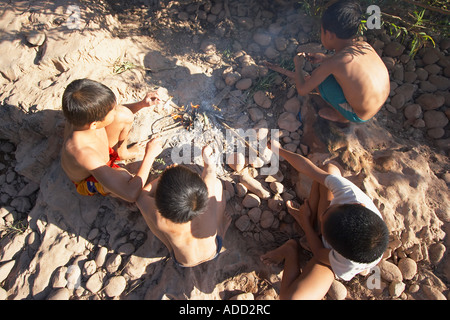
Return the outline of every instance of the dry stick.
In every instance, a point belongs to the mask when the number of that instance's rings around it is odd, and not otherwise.
[[[233,133],[238,139],[242,141],[253,151],[259,156],[259,152],[254,148],[232,128],[224,122],[219,120],[222,124],[223,125]]]
[[[445,9],[439,8],[425,4],[420,3],[413,0],[402,0],[405,2],[428,9],[432,11],[434,11],[442,14],[449,15],[450,15],[450,11]]]

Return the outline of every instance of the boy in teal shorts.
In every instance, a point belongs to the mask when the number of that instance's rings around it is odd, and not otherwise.
[[[335,55],[327,56],[322,53],[299,53],[294,59],[295,71],[289,71],[270,63],[266,63],[269,68],[288,76],[295,80],[297,90],[300,95],[305,96],[317,88],[323,99],[331,106],[319,109],[319,116],[328,120],[343,123],[349,122],[360,123],[368,121],[380,110],[389,95],[390,89],[389,75],[386,66],[376,52],[368,43],[355,39],[361,19],[361,8],[357,2],[349,1],[338,1],[329,7],[323,14],[321,23],[321,37],[322,45],[328,50],[335,50]],[[302,70],[305,57],[314,64],[321,63],[309,76],[305,77]]]

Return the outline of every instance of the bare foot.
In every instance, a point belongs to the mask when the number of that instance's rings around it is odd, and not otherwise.
[[[301,225],[301,213],[299,204],[290,200],[286,201],[286,206],[289,214],[291,214],[294,219]]]
[[[290,239],[281,246],[278,248],[268,252],[260,257],[261,260],[264,264],[269,265],[276,265],[281,263],[285,260],[286,256],[290,255],[293,251],[294,250],[298,250],[298,246],[297,242],[293,239]]]

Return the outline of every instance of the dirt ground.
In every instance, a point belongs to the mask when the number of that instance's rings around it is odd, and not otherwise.
[[[369,275],[359,275],[348,282],[335,281],[325,299],[386,300],[448,299],[450,274],[448,249],[450,164],[449,160],[449,48],[447,39],[439,39],[437,59],[424,49],[413,60],[406,54],[391,56],[387,47],[398,42],[386,32],[367,34],[367,41],[378,50],[389,70],[391,78],[391,95],[382,110],[367,124],[342,128],[317,117],[316,97],[299,97],[292,81],[266,69],[262,61],[273,61],[292,68],[294,53],[302,51],[323,51],[318,36],[318,21],[300,11],[297,1],[160,1],[144,0],[79,1],[81,27],[73,30],[63,23],[72,16],[65,2],[25,1],[18,3],[1,2],[0,28],[4,40],[0,44],[7,54],[0,58],[0,112],[0,193],[2,228],[0,263],[0,294],[3,299],[258,299],[278,299],[283,266],[266,266],[260,260],[260,255],[304,233],[286,211],[284,201],[295,198],[301,203],[308,194],[311,181],[297,175],[287,163],[280,162],[280,175],[274,177],[260,176],[258,166],[248,166],[245,172],[260,181],[270,192],[270,199],[260,199],[259,207],[243,205],[249,193],[241,188],[241,173],[224,164],[221,174],[228,201],[227,208],[233,219],[224,243],[226,251],[213,261],[195,268],[181,269],[174,264],[163,244],[149,231],[136,206],[116,199],[78,196],[60,167],[59,156],[64,120],[60,111],[60,99],[65,86],[74,79],[88,77],[103,82],[113,90],[121,103],[137,101],[150,89],[158,87],[178,105],[200,104],[202,112],[212,116],[213,129],[187,134],[184,138],[194,140],[200,145],[210,138],[216,138],[227,129],[213,118],[217,114],[235,129],[281,129],[283,146],[303,154],[317,164],[332,160],[341,167],[344,175],[368,193],[380,209],[391,233],[389,247],[380,266],[380,287],[374,290],[368,288]],[[142,141],[148,137],[151,124],[171,112],[160,107],[138,113],[129,142]],[[154,177],[171,163],[170,152],[180,141],[173,141],[153,169]],[[43,42],[33,45],[32,31],[45,36]],[[269,187],[274,180],[284,186],[281,193]],[[301,250],[303,265],[312,257],[309,251]],[[303,69],[310,72],[316,67],[310,64]],[[425,93],[439,97],[432,101]],[[419,110],[411,117],[409,109]],[[437,120],[427,120],[434,114]]]

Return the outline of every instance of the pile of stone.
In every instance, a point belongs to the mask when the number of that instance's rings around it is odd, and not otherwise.
[[[450,143],[450,130],[449,126],[450,112],[449,108],[450,104],[450,58],[449,54],[450,44],[450,39],[443,39],[438,42],[436,48],[430,47],[422,48],[413,58],[409,55],[404,45],[385,35],[371,41],[372,46],[377,50],[389,70],[391,79],[391,93],[385,106],[388,111],[395,115],[404,116],[403,123],[406,130],[405,134],[418,138],[425,136],[433,139],[438,147],[448,152]]]

